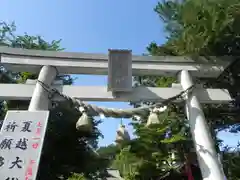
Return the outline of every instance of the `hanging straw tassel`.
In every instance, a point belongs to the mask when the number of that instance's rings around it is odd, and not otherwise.
[[[130,139],[130,138],[129,134],[125,128],[125,126],[124,125],[120,125],[119,129],[117,131],[117,136],[115,142],[118,144],[125,141],[129,141]]]
[[[157,109],[153,109],[150,113],[148,118],[146,126],[148,127],[149,126],[152,124],[159,124],[160,123],[157,112]]]
[[[152,124],[159,124],[160,122],[158,115],[159,113],[164,112],[167,108],[167,106],[163,106],[165,107],[156,108],[156,107],[150,111],[150,112],[146,126],[147,127],[151,125]]]
[[[80,131],[89,132],[93,131],[92,130],[92,117],[89,117],[89,116],[85,110],[86,109],[84,109],[80,107],[79,109],[82,113],[82,114],[76,124],[76,129]]]

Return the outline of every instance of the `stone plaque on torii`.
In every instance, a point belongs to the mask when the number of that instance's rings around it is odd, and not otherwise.
[[[39,73],[38,81],[27,81],[26,84],[0,84],[0,97],[4,100],[31,100],[28,111],[33,112],[48,111],[48,107],[49,103],[48,94],[42,86],[40,82],[55,88],[61,93],[73,98],[77,98],[84,101],[122,101],[129,102],[150,101],[152,100],[160,102],[170,98],[189,88],[194,85],[192,77],[217,77],[224,69],[227,65],[226,63],[216,64],[211,64],[203,62],[195,62],[187,57],[176,57],[132,56],[131,51],[119,50],[110,50],[108,55],[97,54],[75,53],[29,50],[4,47],[0,47],[1,63],[8,69],[16,72],[29,71],[27,72]],[[224,89],[208,89],[198,88],[186,96],[186,112],[189,122],[202,174],[204,179],[213,180],[224,180],[224,175],[213,146],[213,142],[208,129],[200,103],[228,103],[232,100],[228,91]],[[108,75],[108,86],[100,87],[89,87],[67,86],[54,82],[57,73],[70,74],[85,74]],[[173,76],[178,75],[180,83],[170,88],[160,88],[140,87],[132,88],[132,76],[152,75]],[[54,100],[60,101],[64,98],[60,96],[56,96]],[[200,146],[205,149],[206,153],[200,150]],[[5,172],[0,169],[0,176]],[[209,168],[209,172],[204,171]],[[20,177],[21,180],[25,177]]]

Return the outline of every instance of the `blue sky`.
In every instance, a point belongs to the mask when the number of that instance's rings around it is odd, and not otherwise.
[[[163,25],[153,9],[159,0],[122,0],[120,1],[106,0],[22,0],[1,0],[0,20],[10,22],[15,21],[17,28],[17,33],[22,34],[26,32],[31,35],[41,35],[48,41],[62,39],[62,46],[66,51],[98,53],[107,53],[109,48],[116,49],[131,49],[134,54],[141,54],[146,52],[146,46],[152,41],[159,43],[164,43],[166,36],[163,31]],[[115,138],[117,128],[121,120],[108,118],[99,126],[105,138],[100,140],[100,145],[106,145],[112,143]],[[90,76],[80,75],[74,84],[78,85],[107,85],[107,78],[104,76]],[[102,103],[90,102],[97,105],[109,107],[121,108],[125,108],[129,107],[127,103],[116,103],[108,102]],[[224,133],[220,135],[226,140],[229,145],[234,145],[239,137],[239,135],[232,135]],[[123,120],[124,124],[128,124],[129,120]],[[127,126],[128,130],[132,133],[132,128]]]

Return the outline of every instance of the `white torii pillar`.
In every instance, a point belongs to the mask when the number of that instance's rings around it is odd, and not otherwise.
[[[31,99],[28,110],[31,111],[49,110],[49,92],[46,91],[39,82],[37,82]],[[57,71],[55,67],[49,66],[43,66],[39,74],[38,79],[40,81],[46,85],[50,87],[56,77],[57,73]]]
[[[204,180],[225,180],[225,178],[223,170],[218,160],[218,158],[214,145],[204,114],[201,106],[196,95],[193,91],[192,93],[187,94],[186,101],[186,108],[187,112],[186,113],[188,117],[189,122],[193,140],[195,144],[196,153],[198,158],[198,160],[202,175]],[[180,73],[179,77],[182,88],[185,90],[189,88],[193,85],[193,82],[191,76],[188,71],[184,70]]]

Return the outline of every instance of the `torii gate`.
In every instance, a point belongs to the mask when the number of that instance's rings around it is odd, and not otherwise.
[[[48,94],[44,89],[39,82],[46,84],[55,88],[65,95],[85,101],[124,101],[129,102],[150,101],[161,102],[178,94],[194,85],[192,77],[217,77],[224,69],[228,65],[224,62],[217,64],[212,64],[205,62],[195,62],[189,58],[185,57],[168,57],[140,56],[132,56],[131,51],[117,50],[109,50],[109,55],[76,53],[30,50],[4,47],[0,47],[1,61],[2,65],[8,69],[17,72],[22,72],[24,71],[36,73],[40,72],[38,81],[29,81],[25,84],[0,84],[0,97],[4,100],[31,100],[28,111],[37,111],[48,110],[49,101]],[[189,121],[199,163],[204,180],[224,180],[224,174],[221,165],[218,160],[214,147],[200,103],[228,103],[232,100],[229,92],[225,89],[204,89],[200,87],[186,96],[186,113]],[[108,87],[89,87],[69,86],[60,84],[54,81],[57,73],[68,74],[81,74],[108,75]],[[180,84],[171,88],[162,88],[142,87],[132,88],[132,76],[137,76],[140,75],[153,75],[174,76],[178,75]],[[60,96],[53,99],[59,101],[64,99]]]

